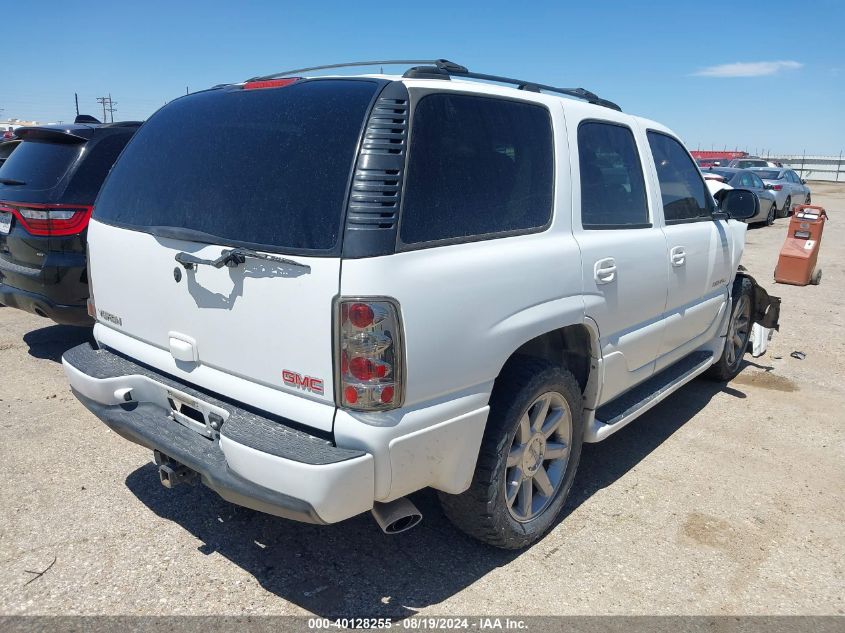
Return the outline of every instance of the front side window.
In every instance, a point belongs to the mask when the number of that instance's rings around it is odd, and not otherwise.
[[[589,121],[581,124],[578,130],[578,143],[581,189],[581,212],[582,226],[587,229],[614,228],[636,228],[650,225],[642,168],[634,137],[630,129],[614,123]]]
[[[647,135],[657,171],[663,205],[665,220],[667,224],[710,218],[712,211],[712,200],[700,173],[679,141],[663,133],[648,131]]]
[[[438,93],[421,97],[413,113],[407,173],[400,224],[400,239],[405,245],[451,240],[471,240],[482,236],[536,230],[548,224],[551,213],[554,184],[554,159],[551,122],[548,110],[542,106],[521,102],[457,94]]]

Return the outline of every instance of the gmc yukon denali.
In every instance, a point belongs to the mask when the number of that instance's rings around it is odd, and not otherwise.
[[[779,304],[740,269],[747,220],[760,210],[755,194],[738,188],[711,196],[694,161],[675,133],[659,123],[623,113],[616,105],[582,89],[568,89],[472,72],[456,63],[438,60],[411,67],[402,75],[302,76],[309,68],[191,93],[162,107],[133,137],[103,185],[87,232],[95,344],[72,348],[62,359],[72,389],[85,406],[123,437],[153,450],[162,482],[167,486],[198,479],[229,501],[282,517],[314,523],[335,523],[369,510],[386,532],[402,532],[422,518],[407,495],[426,487],[438,490],[445,513],[462,530],[492,546],[521,548],[539,539],[558,519],[577,470],[583,442],[602,441],[701,373],[726,381],[739,372],[753,323],[776,328]]]

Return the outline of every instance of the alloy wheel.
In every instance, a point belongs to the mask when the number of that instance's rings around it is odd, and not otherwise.
[[[729,325],[726,344],[727,346],[727,359],[728,365],[733,366],[741,359],[747,347],[750,334],[750,323],[751,303],[749,297],[744,294],[739,297],[736,305]]]
[[[506,504],[512,517],[519,522],[527,522],[538,516],[551,504],[564,481],[569,459],[572,436],[572,416],[568,405],[562,394],[552,391],[540,395],[528,408],[520,420],[508,454],[504,491]]]

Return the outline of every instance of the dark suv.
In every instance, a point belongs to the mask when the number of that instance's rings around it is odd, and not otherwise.
[[[89,325],[94,324],[87,312],[88,284],[86,262],[86,235],[93,204],[102,183],[117,157],[139,126],[139,121],[108,124],[79,122],[71,125],[28,127],[16,131],[21,143],[0,168],[0,304],[25,310],[64,324]]]

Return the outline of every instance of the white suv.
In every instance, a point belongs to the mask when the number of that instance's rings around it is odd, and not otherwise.
[[[753,321],[776,326],[778,303],[738,270],[747,225],[759,202],[743,189],[725,192],[718,208],[692,158],[667,127],[627,114],[591,93],[478,74],[440,59],[397,76],[287,77],[285,73],[187,95],[165,106],[143,125],[117,161],[98,199],[88,234],[95,347],[84,345],[65,353],[63,364],[76,396],[118,434],[153,449],[165,486],[197,477],[229,501],[283,517],[315,523],[335,523],[370,509],[387,533],[412,527],[421,517],[406,495],[429,486],[440,491],[445,512],[460,529],[490,544],[515,549],[537,540],[557,519],[572,483],[583,442],[601,441],[706,369],[725,380],[738,372]]]

